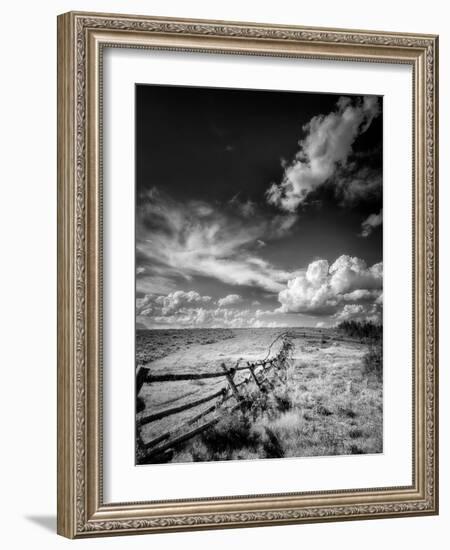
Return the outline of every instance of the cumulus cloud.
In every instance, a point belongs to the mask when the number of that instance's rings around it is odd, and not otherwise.
[[[312,262],[305,271],[287,282],[286,288],[279,293],[278,298],[281,305],[278,311],[285,313],[302,313],[312,315],[334,315],[339,311],[350,311],[354,305],[361,305],[360,302],[375,303],[381,308],[381,303],[377,301],[381,294],[383,271],[382,263],[377,263],[370,267],[361,259],[343,254],[330,266],[327,260],[321,259]]]
[[[254,327],[269,327],[286,326],[275,318],[274,312],[254,312],[249,309],[242,309],[230,307],[206,307],[210,301],[203,295],[190,300],[178,300],[175,306],[173,296],[166,296],[148,295],[143,298],[138,299],[136,303],[137,313],[137,322],[142,326],[150,328],[168,327],[175,328],[205,328],[226,327],[231,328]],[[204,301],[207,305],[195,305]],[[183,301],[186,305],[182,306]]]
[[[309,194],[335,176],[336,188],[345,200],[349,200],[364,193],[373,192],[373,187],[379,186],[381,180],[375,173],[369,177],[368,169],[363,173],[355,163],[350,163],[349,158],[353,151],[353,144],[356,138],[366,131],[380,111],[378,100],[375,96],[366,96],[360,99],[353,100],[348,97],[342,97],[337,101],[336,110],[326,115],[315,116],[302,128],[306,136],[299,143],[299,150],[291,163],[285,163],[283,178],[280,184],[273,183],[266,195],[269,203],[275,205],[288,212],[294,212],[307,198]]]
[[[360,304],[346,304],[341,311],[337,313],[335,317],[337,321],[355,320],[360,318],[364,311],[364,307]]]
[[[151,294],[147,294],[142,297],[136,298],[136,315],[151,315],[154,307],[154,301],[158,295]]]
[[[186,305],[191,304],[199,304],[211,301],[211,296],[201,296],[198,292],[194,291],[185,292],[180,290],[168,294],[167,296],[159,296],[154,300],[157,304],[161,305],[162,311],[164,315],[174,312]]]
[[[383,222],[382,214],[382,210],[377,214],[371,214],[367,219],[363,221],[361,225],[362,229],[360,235],[360,236],[365,238],[369,236],[377,226],[378,228]]]
[[[256,318],[259,318],[269,316],[274,314],[274,311],[269,310],[265,310],[257,309],[254,314]]]
[[[193,306],[205,304],[211,301],[211,296],[203,296],[195,291],[189,291],[187,292],[179,290],[165,295],[159,295],[150,293],[136,300],[136,311],[138,315],[146,316],[153,315],[157,310],[162,315],[167,315],[175,312],[186,306]]]
[[[230,294],[218,300],[217,302],[220,307],[226,307],[232,305],[238,304],[238,303],[242,302],[242,298],[240,295],[236,294]]]
[[[349,293],[356,290],[367,289],[382,289],[383,263],[377,263],[370,267],[367,266],[365,261],[356,257],[351,257],[347,255],[342,255],[330,266],[329,271],[330,276],[329,284],[335,294],[340,294]]]
[[[382,299],[382,296],[379,290],[358,289],[346,294],[343,294],[342,299],[347,302],[355,302],[374,301],[379,301],[379,303],[382,303],[382,300],[380,302],[380,295]]]
[[[382,322],[382,309],[379,303],[375,302],[372,304],[347,304],[333,316],[336,323],[337,324],[344,321],[354,320],[352,321],[370,321],[378,324]]]

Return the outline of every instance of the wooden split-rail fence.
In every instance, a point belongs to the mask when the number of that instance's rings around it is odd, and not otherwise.
[[[139,461],[144,464],[158,458],[162,460],[170,458],[173,449],[218,423],[224,414],[228,414],[245,405],[243,390],[248,383],[253,382],[260,392],[267,392],[274,387],[274,379],[278,379],[283,384],[286,380],[286,366],[292,351],[293,344],[288,333],[281,333],[271,344],[266,358],[259,361],[240,364],[244,361],[240,358],[234,366],[228,367],[222,362],[220,371],[197,373],[180,373],[154,374],[146,367],[142,366],[138,367],[136,378],[136,395],[138,395],[144,385],[180,381],[190,381],[220,378],[224,378],[226,383],[222,388],[207,395],[157,412],[142,411],[137,413],[136,420],[136,430],[137,444],[140,450],[141,457]],[[144,442],[141,433],[143,426],[182,412],[199,407],[211,403],[208,407],[202,410],[182,423],[162,433],[148,441]],[[279,351],[276,355],[269,357],[272,347],[277,340],[281,340],[281,346]],[[238,373],[248,370],[248,376],[238,382],[236,378]],[[199,424],[200,419],[215,413],[211,419]],[[268,377],[269,372],[273,374],[272,381]]]

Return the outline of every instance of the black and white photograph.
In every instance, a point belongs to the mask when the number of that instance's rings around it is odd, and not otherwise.
[[[136,307],[135,342],[136,465],[154,464],[378,454],[383,452],[383,102],[382,96],[285,91],[136,84],[135,93],[135,285]]]

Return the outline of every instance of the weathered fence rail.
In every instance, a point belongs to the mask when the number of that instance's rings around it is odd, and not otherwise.
[[[225,394],[227,389],[224,387],[218,391],[212,394],[194,401],[190,402],[154,413],[150,414],[142,414],[142,413],[137,416],[137,422],[138,426],[161,419],[170,415],[176,414],[195,407],[215,399]]]
[[[142,383],[154,383],[158,382],[181,381],[190,381],[195,380],[215,378],[224,376],[224,371],[215,371],[217,372],[193,373],[179,373],[157,374],[151,374],[149,373],[143,374]],[[247,364],[244,366],[235,366],[230,369],[236,372],[250,369]],[[263,366],[262,361],[254,364],[256,366]],[[146,367],[139,367],[142,369],[146,369]]]
[[[219,422],[221,418],[218,416],[187,432],[176,437],[169,442],[165,444],[160,446],[147,454],[147,458],[157,455],[161,455],[166,452],[170,449],[190,439],[203,432],[207,429],[211,427]],[[235,405],[230,412],[238,408],[240,405]],[[146,448],[149,448],[147,443]]]
[[[274,368],[276,372],[284,367],[292,347],[289,333],[281,333],[270,345],[268,355],[276,341],[282,339],[281,348],[277,355],[255,362],[247,361],[245,365],[240,364],[243,360],[239,359],[233,367],[227,367],[223,362],[221,365],[222,371],[199,373],[183,373],[151,374],[146,367],[139,367],[136,376],[136,393],[138,394],[144,384],[178,381],[190,381],[223,377],[227,383],[220,389],[204,397],[155,412],[143,411],[137,414],[136,419],[137,438],[141,449],[145,451],[147,461],[158,455],[162,456],[170,449],[196,436],[215,424],[221,419],[220,409],[231,399],[235,399],[236,403],[228,412],[235,410],[242,405],[242,396],[239,390],[252,380],[260,391],[265,391],[265,387],[271,384],[264,373]],[[170,429],[146,442],[142,440],[139,429],[145,425],[202,405],[214,401],[214,404],[175,427]],[[207,415],[216,412],[216,416],[200,425],[186,431],[186,427],[194,424]],[[249,376],[238,382],[235,379],[236,374],[242,371],[249,371]]]

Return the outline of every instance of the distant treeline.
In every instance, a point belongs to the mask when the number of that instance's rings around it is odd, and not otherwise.
[[[352,337],[364,339],[381,340],[382,336],[382,326],[369,321],[360,322],[358,321],[343,321],[336,327],[350,337]]]

